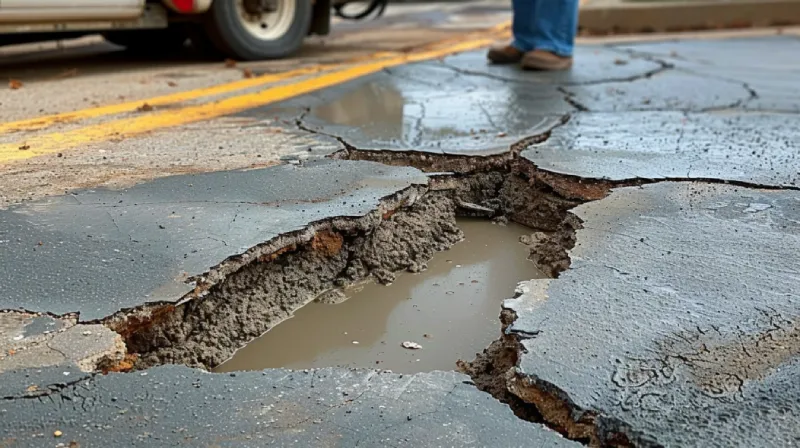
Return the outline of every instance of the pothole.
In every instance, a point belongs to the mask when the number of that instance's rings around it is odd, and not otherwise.
[[[529,247],[520,243],[520,239],[526,240],[531,230],[518,224],[498,225],[485,220],[464,218],[456,221],[465,238],[446,251],[435,254],[427,264],[427,269],[418,273],[400,273],[390,286],[372,282],[346,288],[343,294],[336,290],[328,291],[315,301],[298,310],[293,316],[241,349],[230,359],[214,370],[221,372],[275,368],[303,369],[334,366],[343,367],[378,368],[404,373],[455,369],[458,359],[471,359],[496,339],[501,301],[513,294],[515,285],[522,280],[545,277],[528,258]]]
[[[577,224],[570,222],[567,210],[581,201],[560,198],[546,185],[524,172],[516,174],[491,170],[467,175],[434,177],[426,187],[415,186],[383,199],[379,208],[361,218],[338,218],[310,224],[308,228],[282,236],[253,248],[238,258],[227,260],[199,279],[194,293],[179,304],[155,304],[121,312],[103,322],[122,335],[130,352],[139,355],[138,368],[162,364],[181,364],[211,368],[219,366],[242,347],[273,328],[325,291],[349,286],[370,279],[383,283],[392,283],[400,271],[421,272],[434,255],[462,240],[463,234],[456,224],[456,216],[492,218],[512,221],[529,227],[534,235],[527,240],[537,254],[532,260],[547,273],[551,273],[550,262],[566,255],[560,243],[548,244],[563,233],[569,235]],[[502,294],[497,301],[509,295]]]
[[[271,367],[303,368],[342,366],[409,372],[459,369],[471,376],[479,388],[512,407],[519,417],[547,424],[570,438],[584,442],[597,440],[591,422],[586,431],[576,433],[560,426],[533,403],[509,391],[508,376],[518,360],[518,346],[497,339],[497,318],[503,300],[513,296],[518,281],[555,276],[569,265],[567,251],[575,245],[575,232],[582,222],[568,210],[583,202],[605,196],[611,184],[543,173],[526,160],[504,156],[476,160],[463,167],[464,158],[447,156],[419,158],[423,172],[442,165],[457,168],[449,173],[430,173],[428,185],[414,185],[383,199],[377,209],[362,217],[342,217],[309,224],[305,229],[270,240],[220,264],[198,280],[195,292],[177,304],[155,304],[123,311],[103,322],[124,337],[128,351],[138,357],[137,369],[163,364],[182,364],[220,371],[259,369]],[[341,302],[336,290],[346,290],[352,297],[338,304],[312,302]],[[489,349],[472,362],[455,361],[474,359],[474,354],[488,345]],[[406,340],[423,346],[415,349],[400,347]],[[490,221],[512,224],[507,227],[492,225]],[[500,315],[504,326],[513,319]],[[463,226],[469,242],[458,245],[464,238]],[[479,285],[487,294],[480,298]],[[492,375],[490,388],[485,373]]]

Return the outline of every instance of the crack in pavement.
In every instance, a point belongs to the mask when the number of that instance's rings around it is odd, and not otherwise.
[[[311,134],[320,135],[335,139],[338,142],[343,146],[345,150],[354,150],[358,149],[354,147],[342,138],[336,135],[332,134],[319,130],[308,127],[304,122],[307,115],[311,112],[311,108],[307,108],[297,117],[296,117],[294,122],[298,129],[302,131],[307,132]]]
[[[465,69],[451,64],[443,60],[436,62],[444,67],[466,76],[476,76],[506,82],[525,84],[537,84],[559,86],[563,87],[576,86],[586,86],[599,85],[609,83],[616,83],[633,82],[651,77],[674,68],[674,65],[655,59],[642,59],[659,64],[661,67],[646,71],[640,74],[623,77],[610,77],[594,81],[546,81],[515,79],[476,70]],[[620,51],[609,47],[609,50]]]
[[[54,396],[59,396],[63,399],[62,394],[66,392],[67,389],[73,388],[73,389],[84,383],[92,381],[97,374],[95,373],[84,373],[80,373],[87,375],[74,380],[61,383],[54,383],[46,385],[46,389],[37,388],[34,392],[30,392],[24,395],[11,395],[2,397],[3,400],[21,400],[40,399],[44,397],[48,397],[52,400]]]

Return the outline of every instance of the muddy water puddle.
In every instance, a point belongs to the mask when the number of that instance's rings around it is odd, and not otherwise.
[[[531,230],[515,224],[501,226],[478,220],[459,220],[466,239],[447,251],[437,254],[428,264],[428,270],[418,274],[402,273],[391,286],[369,283],[345,289],[347,300],[338,304],[311,303],[297,311],[294,317],[282,323],[238,351],[235,356],[214,370],[221,372],[282,367],[296,369],[336,366],[386,369],[403,373],[437,370],[453,370],[458,359],[470,359],[497,338],[501,327],[498,317],[502,300],[512,296],[518,281],[545,277],[527,258],[528,250],[518,241],[521,235],[530,234]],[[402,346],[405,341],[420,344],[420,349],[409,349]]]

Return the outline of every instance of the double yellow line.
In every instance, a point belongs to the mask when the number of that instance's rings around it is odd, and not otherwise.
[[[75,148],[80,146],[114,139],[127,138],[158,130],[227,115],[277,102],[356,79],[395,66],[443,57],[452,54],[486,47],[494,41],[508,35],[508,23],[490,29],[425,47],[409,53],[386,52],[374,54],[368,59],[347,64],[320,65],[228,83],[208,88],[189,91],[133,102],[129,102],[1,124],[0,133],[22,130],[30,131],[44,128],[57,124],[113,115],[134,112],[144,103],[157,107],[223,94],[296,78],[302,79],[267,88],[261,91],[234,96],[202,104],[161,110],[90,125],[67,131],[46,133],[30,137],[24,141],[0,145],[0,163],[6,163]]]

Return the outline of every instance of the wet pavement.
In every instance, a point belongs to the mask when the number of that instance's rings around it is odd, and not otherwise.
[[[604,182],[615,189],[571,210],[582,221],[568,254],[572,265],[557,278],[527,282],[504,306],[516,314],[505,335],[523,344],[515,370],[495,374],[510,394],[538,409],[544,422],[525,422],[463,375],[447,372],[401,375],[339,368],[296,372],[268,369],[262,373],[210,374],[185,367],[163,367],[111,376],[29,371],[3,374],[0,440],[14,439],[21,446],[41,446],[41,436],[54,443],[54,430],[87,446],[119,439],[142,446],[158,441],[261,446],[267,437],[278,445],[380,446],[544,446],[574,443],[555,435],[551,427],[572,438],[577,423],[590,428],[595,439],[607,444],[621,437],[637,446],[785,446],[797,442],[798,317],[800,193],[797,188],[799,135],[796,125],[799,39],[790,36],[697,42],[691,41],[580,48],[575,71],[559,74],[522,74],[512,67],[486,67],[479,51],[397,68],[268,108],[248,110],[242,117],[287,119],[290,130],[337,140],[351,152],[396,156],[391,165],[404,165],[400,151],[467,156],[522,155],[518,161],[555,190],[581,198],[581,190]],[[413,206],[438,185],[418,169],[354,161],[308,161],[263,169],[166,178],[121,191],[86,191],[16,207],[0,213],[0,272],[8,285],[0,295],[0,308],[57,313],[76,312],[83,323],[151,302],[172,304],[196,301],[245,265],[250,254],[261,258],[292,242],[314,240],[325,254],[336,233],[317,242],[321,222],[342,216],[390,220],[397,207],[387,209],[387,201]],[[46,389],[47,401],[22,398]]]
[[[519,242],[520,237],[531,234],[531,230],[514,223],[504,226],[481,220],[461,220],[457,223],[464,233],[464,241],[455,244],[450,250],[436,254],[427,264],[428,268],[419,274],[403,273],[389,286],[372,282],[347,288],[337,304],[321,298],[294,313],[294,317],[282,323],[238,351],[235,356],[214,370],[221,372],[275,368],[306,369],[332,366],[387,369],[394,372],[407,373],[455,369],[457,360],[468,360],[496,339],[499,304],[514,293],[514,285],[523,280],[544,277],[527,258],[529,248]],[[420,344],[420,349],[408,349],[401,346],[405,341]]]

